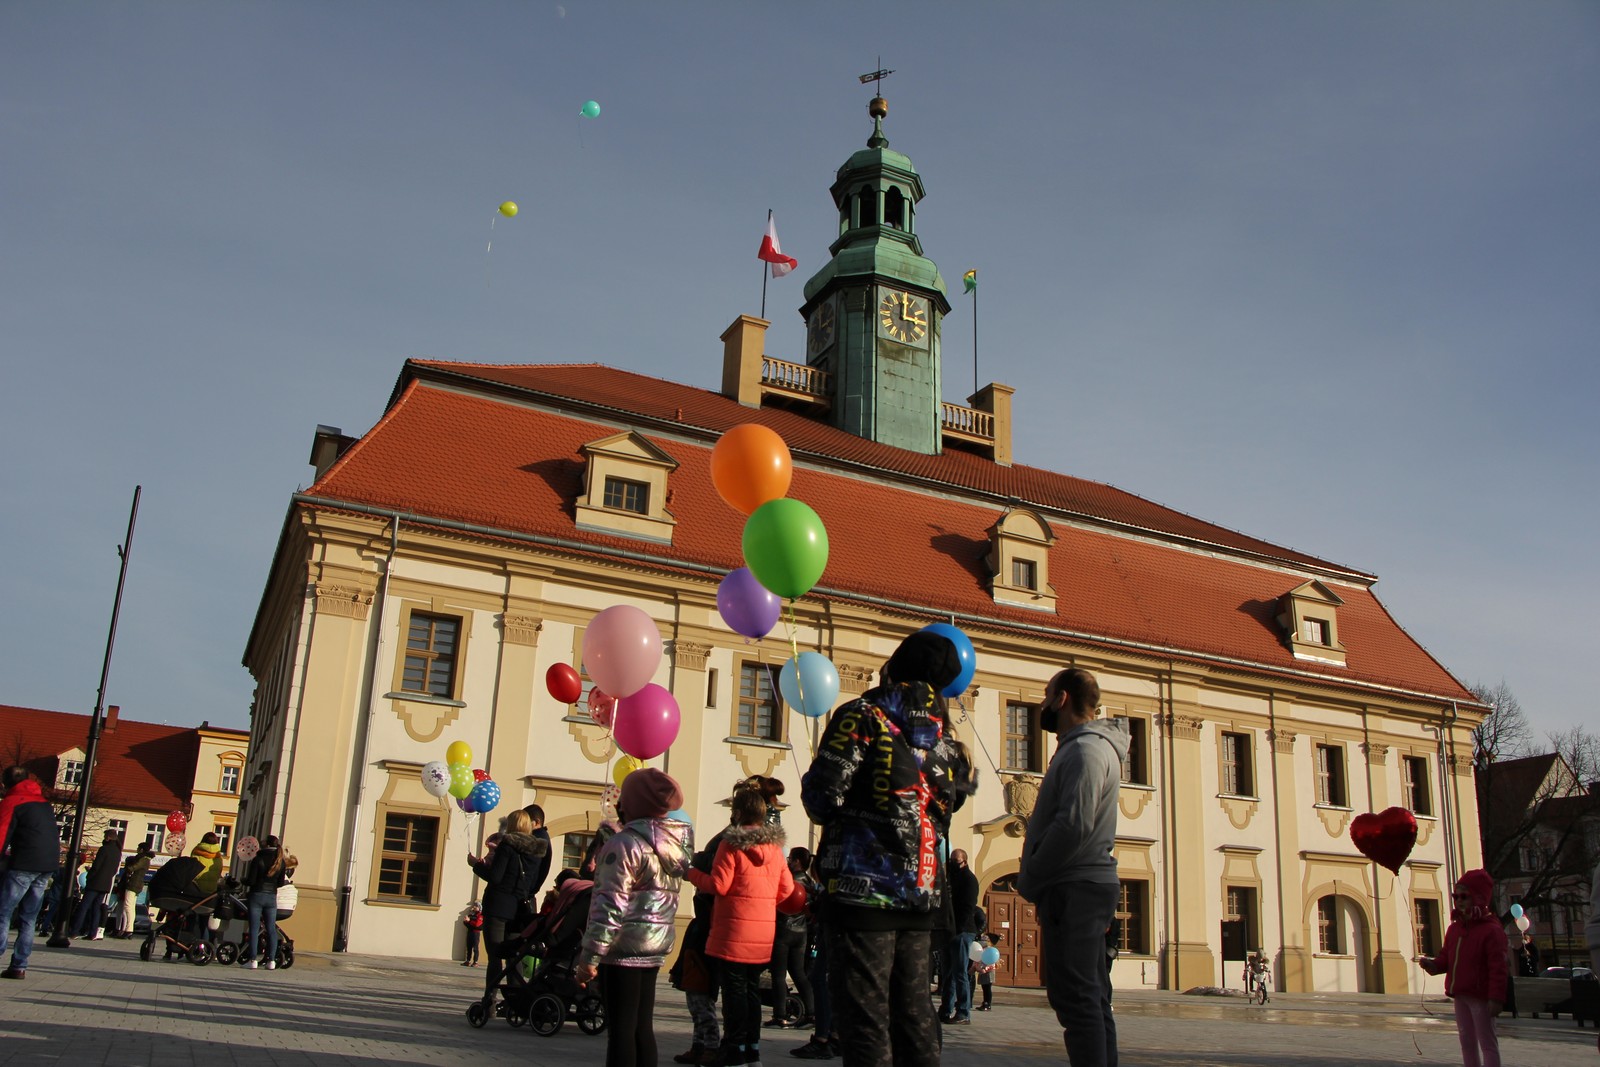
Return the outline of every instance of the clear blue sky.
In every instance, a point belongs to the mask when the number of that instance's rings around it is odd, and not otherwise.
[[[1464,681],[1509,682],[1540,730],[1593,720],[1600,375],[1600,4],[1524,2],[1158,3],[44,3],[0,5],[0,574],[0,702],[82,712],[92,709],[132,487],[145,486],[108,698],[135,719],[245,724],[252,686],[239,661],[290,494],[312,476],[305,462],[318,422],[361,434],[376,420],[405,357],[508,362],[600,361],[715,389],[722,328],[760,305],[757,247],[769,206],[800,271],[769,288],[769,353],[802,359],[801,282],[826,259],[833,171],[870,133],[859,73],[890,66],[888,135],[925,176],[919,232],[956,294],[965,268],[982,272],[980,377],[1016,386],[1018,459],[1119,486],[1220,523],[1381,575],[1378,591],[1399,620]],[[946,399],[964,401],[972,382],[970,301],[956,295],[946,331]],[[494,205],[520,203],[485,254]]]

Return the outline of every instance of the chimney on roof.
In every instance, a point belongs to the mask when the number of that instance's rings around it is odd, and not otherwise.
[[[1013,387],[998,383],[990,383],[971,396],[967,403],[975,410],[991,415],[991,457],[997,465],[1012,466],[1012,397],[1015,391]]]
[[[105,732],[111,732],[115,730],[118,720],[120,710],[120,706],[113,704],[107,708],[102,729]]]
[[[764,352],[764,335],[770,323],[766,320],[747,315],[740,315],[720,337],[724,344],[724,361],[721,394],[745,406],[758,409],[761,405],[761,381]]]
[[[313,446],[308,462],[316,468],[315,478],[319,480],[339,457],[343,454],[356,439],[344,435],[339,428],[319,424],[316,429]]]

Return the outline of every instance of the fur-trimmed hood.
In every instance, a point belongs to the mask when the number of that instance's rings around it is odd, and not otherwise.
[[[538,858],[546,854],[551,847],[547,838],[542,838],[531,833],[502,833],[496,847],[506,847],[532,858]]]
[[[758,846],[767,845],[775,845],[781,854],[786,846],[786,834],[781,824],[768,822],[755,826],[731,826],[722,833],[722,841],[732,848],[744,850],[748,853],[750,861],[757,866],[764,864],[767,856]]]

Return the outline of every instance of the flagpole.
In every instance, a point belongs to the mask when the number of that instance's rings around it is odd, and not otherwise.
[[[976,286],[972,289],[973,305],[973,328],[974,378],[974,396],[978,391],[979,387],[978,360],[978,299]]]
[[[763,261],[761,265],[762,279],[762,290],[760,318],[765,319],[765,307],[767,291],[767,283],[770,272],[767,263]],[[772,209],[769,208],[768,217],[769,231],[771,227],[773,214]]]

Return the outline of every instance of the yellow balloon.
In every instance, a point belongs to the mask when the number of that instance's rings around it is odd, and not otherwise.
[[[617,761],[613,769],[613,778],[616,785],[620,788],[628,775],[645,766],[644,761],[630,755],[622,755]]]
[[[468,743],[459,740],[450,744],[447,749],[446,764],[465,764],[470,766],[472,762],[472,749]]]
[[[512,201],[506,201],[501,204],[498,209],[501,214],[508,218],[516,216],[518,212],[518,205]]]

